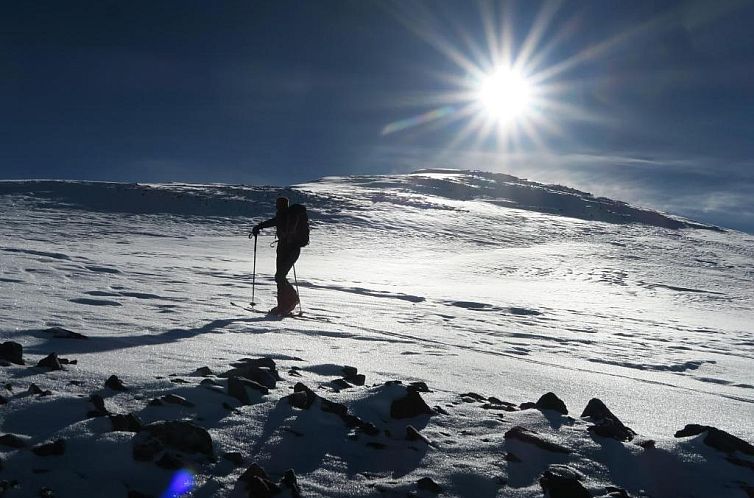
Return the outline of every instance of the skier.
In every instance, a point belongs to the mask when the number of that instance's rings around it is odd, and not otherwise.
[[[299,257],[301,248],[309,243],[309,231],[308,218],[305,207],[299,204],[289,205],[289,199],[280,195],[276,201],[276,216],[260,223],[253,227],[252,234],[256,237],[262,228],[276,227],[277,242],[275,279],[277,286],[277,306],[270,310],[270,314],[274,314],[282,316],[290,313],[299,302],[299,295],[287,279],[287,275]]]

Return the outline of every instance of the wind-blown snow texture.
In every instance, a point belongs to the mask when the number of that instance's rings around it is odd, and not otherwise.
[[[101,393],[110,413],[136,413],[144,423],[184,418],[210,430],[216,455],[240,451],[244,466],[235,468],[226,460],[195,462],[196,486],[193,496],[245,496],[238,477],[252,461],[261,464],[275,481],[293,467],[305,496],[432,496],[415,483],[430,476],[448,496],[542,496],[539,477],[547,468],[578,477],[593,496],[605,495],[607,486],[620,486],[633,496],[747,496],[754,485],[751,455],[728,455],[703,444],[704,435],[675,439],[672,434],[691,423],[715,426],[750,442],[754,436],[754,237],[631,206],[564,187],[543,185],[504,175],[469,171],[428,170],[409,175],[328,178],[286,189],[220,185],[150,185],[46,181],[0,182],[0,340],[21,343],[26,365],[1,366],[0,434],[17,434],[27,447],[59,439],[67,440],[64,455],[41,457],[28,450],[3,447],[1,480],[19,482],[3,496],[36,496],[42,486],[53,489],[57,497],[126,496],[129,489],[160,497],[174,472],[132,458],[132,432],[112,432],[106,417],[87,418],[90,393]],[[313,227],[311,241],[296,267],[304,313],[301,319],[270,320],[232,305],[251,301],[252,244],[246,236],[254,223],[272,215],[274,200],[281,192],[308,206]],[[221,387],[201,384],[192,372],[205,365],[218,374],[242,357],[272,357],[282,377],[275,388],[244,406],[225,393],[225,378],[208,377]],[[295,408],[284,399],[298,381],[384,431],[378,436],[352,433],[333,413]],[[592,397],[600,398],[620,420],[639,434],[631,443],[591,435],[579,415]],[[391,380],[426,382],[432,391],[421,395],[436,414],[395,421],[389,414],[391,402],[406,392],[399,386],[382,384]],[[255,298],[263,310],[274,306],[274,252],[264,235],[259,240]],[[482,408],[490,395],[514,404],[535,400],[550,390],[564,400],[572,418],[550,411]],[[568,454],[547,451],[503,434],[519,424],[572,451]],[[342,365],[354,365],[366,378],[366,385],[337,389]],[[52,352],[78,362],[51,373],[33,365]],[[171,393],[185,397],[192,405],[147,406],[149,400]],[[403,441],[406,424],[413,424],[431,443]],[[130,390],[119,393],[103,387],[106,379],[115,373]],[[55,326],[86,335],[88,339],[60,338]],[[31,382],[52,394],[44,396],[26,394]],[[655,439],[654,450],[635,444]]]

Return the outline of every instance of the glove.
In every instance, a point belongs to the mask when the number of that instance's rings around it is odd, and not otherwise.
[[[259,225],[257,225],[253,227],[252,231],[252,235],[256,237],[259,233],[260,232],[260,228]]]

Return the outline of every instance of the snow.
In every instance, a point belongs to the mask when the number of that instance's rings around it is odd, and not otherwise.
[[[542,496],[538,478],[550,465],[565,465],[597,497],[610,485],[623,487],[633,496],[746,496],[740,483],[754,484],[750,469],[726,461],[726,455],[701,443],[704,436],[676,439],[672,435],[689,423],[712,425],[748,441],[754,440],[754,237],[571,190],[484,172],[429,170],[407,175],[327,178],[281,191],[309,208],[314,232],[296,267],[304,317],[274,321],[231,305],[251,301],[252,242],[246,237],[253,223],[270,216],[280,188],[174,184],[152,185],[50,181],[0,182],[0,340],[22,343],[26,365],[0,367],[7,403],[0,408],[0,431],[28,438],[31,445],[62,438],[67,442],[64,456],[38,457],[26,449],[3,448],[1,479],[20,481],[6,496],[35,496],[44,485],[60,496],[125,496],[129,488],[160,497],[175,473],[131,458],[131,433],[110,432],[107,418],[86,418],[91,393],[101,393],[111,413],[136,412],[143,422],[187,418],[210,430],[217,455],[235,450],[244,454],[244,466],[236,469],[225,460],[193,467],[197,485],[192,496],[242,496],[238,475],[254,460],[276,479],[293,467],[305,496],[393,496],[416,490],[416,480],[430,476],[450,496]],[[283,380],[247,407],[191,374],[201,365],[223,373],[239,357],[273,357]],[[391,434],[349,440],[349,429],[332,413],[293,408],[283,399],[299,381]],[[590,398],[598,397],[643,440],[655,439],[657,450],[589,435],[579,414]],[[383,385],[384,381],[425,381],[433,392],[421,394],[430,407],[441,406],[448,414],[407,421],[391,420],[388,406],[403,388]],[[552,391],[565,401],[572,418],[537,410],[491,411],[459,396],[470,391],[519,404]],[[258,243],[256,300],[262,310],[274,306],[274,251],[265,235]],[[555,454],[503,436],[518,424],[574,451],[568,455]],[[346,364],[366,375],[366,385],[335,392],[331,384]],[[51,351],[78,363],[49,373],[33,366]],[[147,406],[149,400],[171,392],[184,397],[196,406]],[[430,441],[430,445],[402,440],[409,421]],[[118,394],[105,388],[104,381],[115,373],[130,389]],[[55,338],[51,326],[87,335],[88,340]],[[32,382],[53,393],[42,397],[25,394]],[[523,462],[505,462],[505,452],[515,453]]]

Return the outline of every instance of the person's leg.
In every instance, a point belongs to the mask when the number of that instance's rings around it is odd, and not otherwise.
[[[300,254],[300,248],[284,248],[279,247],[277,252],[275,281],[277,285],[278,308],[282,310],[293,307],[297,301],[298,297],[293,286],[287,281],[287,275],[297,260]]]

